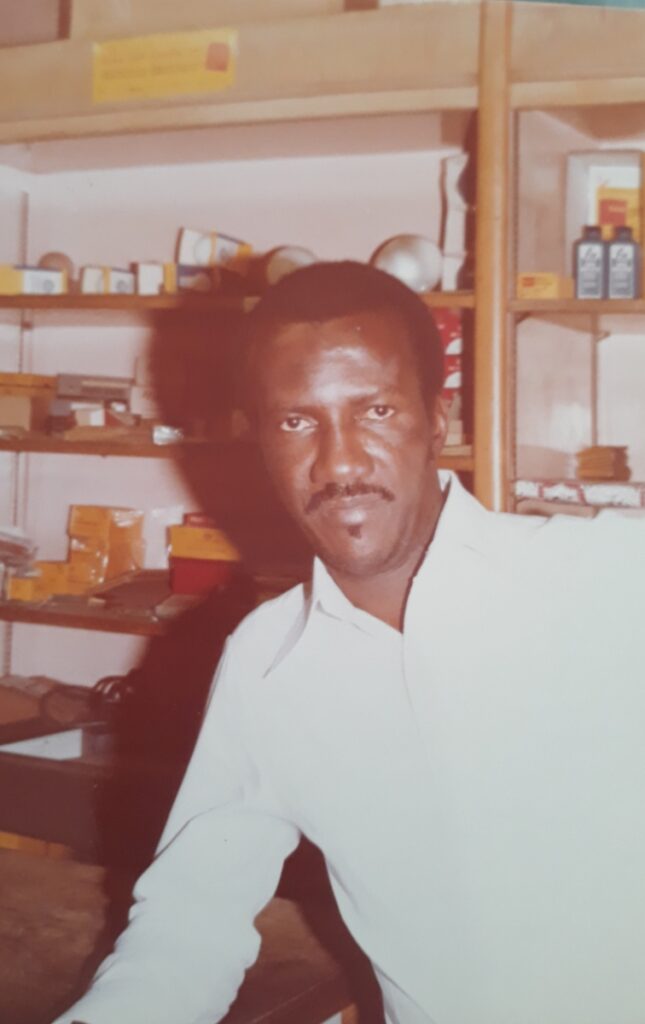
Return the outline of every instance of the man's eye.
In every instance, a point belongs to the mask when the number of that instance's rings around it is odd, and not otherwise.
[[[301,432],[307,428],[309,422],[304,418],[297,415],[292,415],[286,417],[280,421],[279,428],[285,432]]]
[[[378,404],[370,407],[365,414],[367,419],[379,421],[387,419],[392,416],[395,410],[392,406],[384,404]]]

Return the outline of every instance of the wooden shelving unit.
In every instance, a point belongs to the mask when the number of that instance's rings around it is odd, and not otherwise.
[[[167,631],[168,623],[156,619],[149,615],[119,612],[85,605],[80,601],[75,601],[73,605],[60,603],[51,598],[49,602],[35,605],[24,602],[0,601],[0,621],[59,627],[152,637],[162,635]]]

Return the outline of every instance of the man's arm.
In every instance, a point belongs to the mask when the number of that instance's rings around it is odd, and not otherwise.
[[[244,740],[244,711],[231,660],[229,641],[217,673],[212,696],[196,748],[166,826],[155,861],[136,884],[129,925],[98,972],[89,992],[54,1024],[71,1024],[74,1020],[95,1024],[213,1024],[225,1015],[259,949],[259,936],[253,925],[254,918],[275,892],[284,860],[299,842],[298,828],[281,817],[275,800]]]

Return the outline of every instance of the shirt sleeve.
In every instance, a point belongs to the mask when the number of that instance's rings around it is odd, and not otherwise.
[[[143,1020],[161,1024],[213,1024],[226,1015],[247,970],[257,958],[260,942],[253,920],[275,892],[284,860],[300,841],[297,827],[281,816],[269,784],[245,745],[244,709],[228,642],[218,669],[201,733],[153,862],[136,884],[129,923],[111,954],[101,966],[88,993],[53,1024],[142,1024]]]

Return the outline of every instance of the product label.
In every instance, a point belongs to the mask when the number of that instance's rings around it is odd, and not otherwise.
[[[596,242],[582,243],[578,245],[577,252],[576,283],[577,298],[603,298],[603,245]]]
[[[610,246],[609,253],[609,298],[635,298],[636,290],[635,272],[636,274],[634,246],[615,243]]]
[[[234,82],[238,35],[235,29],[217,29],[175,33],[168,33],[97,43],[93,45],[93,102],[108,103],[194,94],[217,92],[230,87]]]

